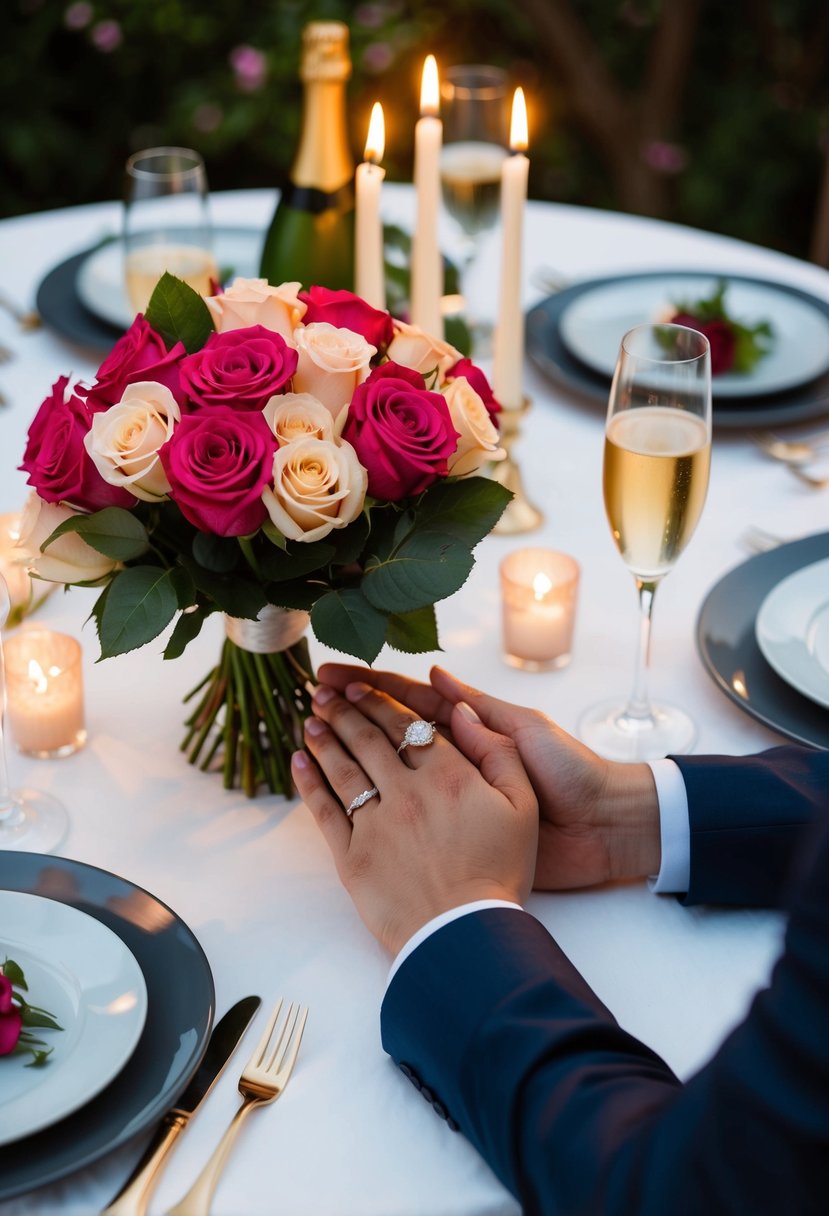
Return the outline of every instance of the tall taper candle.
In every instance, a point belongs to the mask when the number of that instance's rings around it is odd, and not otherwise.
[[[380,166],[385,146],[384,116],[381,104],[376,101],[372,109],[363,161],[356,170],[355,288],[357,293],[375,308],[385,309],[385,287],[383,233],[380,210],[381,185],[386,173]]]
[[[411,319],[414,324],[437,337],[443,337],[443,325],[440,307],[443,290],[443,274],[437,232],[440,197],[440,155],[442,140],[442,124],[439,117],[439,90],[437,66],[433,55],[428,55],[424,63],[421,87],[420,110],[421,116],[416,125],[415,142],[414,180],[416,195],[416,221],[412,247],[411,276]]]
[[[527,193],[529,162],[525,152],[528,144],[527,115],[523,89],[517,88],[513,100],[510,139],[511,154],[503,161],[501,182],[502,232],[502,258],[498,315],[493,364],[493,392],[505,408],[520,408],[523,399],[524,323],[521,296],[523,218]]]

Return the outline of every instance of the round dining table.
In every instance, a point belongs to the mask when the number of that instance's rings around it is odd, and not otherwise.
[[[212,1205],[215,1216],[511,1216],[519,1207],[475,1151],[422,1101],[382,1049],[378,1017],[390,960],[366,930],[338,880],[330,853],[308,810],[297,800],[224,790],[219,776],[190,767],[178,747],[185,711],[181,699],[217,660],[222,623],[214,616],[179,660],[163,661],[163,638],[129,654],[100,663],[91,611],[93,589],[53,593],[33,620],[82,642],[88,742],[78,753],[61,760],[28,759],[7,745],[11,784],[38,787],[64,802],[71,826],[58,854],[124,879],[171,909],[200,943],[215,985],[216,1018],[247,993],[262,996],[262,1013],[170,1156],[150,1201],[150,1214],[164,1213],[180,1199],[207,1160],[237,1106],[237,1078],[264,1022],[264,1011],[279,995],[306,1003],[310,1013],[294,1074],[280,1101],[250,1116],[225,1167]],[[587,706],[630,691],[638,626],[635,587],[615,548],[603,510],[601,476],[605,408],[595,394],[580,391],[526,358],[523,383],[531,405],[513,450],[527,496],[544,516],[540,528],[524,535],[492,534],[478,545],[474,570],[460,592],[436,606],[442,653],[412,656],[384,649],[375,664],[425,679],[435,659],[470,684],[544,711],[573,734]],[[766,982],[781,947],[783,920],[778,912],[685,906],[640,882],[565,893],[534,893],[527,902],[623,1026],[649,1044],[685,1079],[705,1064]],[[656,596],[652,650],[652,693],[682,705],[697,723],[696,752],[740,754],[780,745],[787,738],[725,693],[703,662],[696,637],[699,613],[713,587],[750,558],[745,531],[754,526],[784,541],[829,531],[829,491],[810,488],[758,449],[745,425],[717,425],[716,412],[710,487],[696,534]],[[802,291],[829,304],[828,272],[767,248],[665,222],[600,210],[530,201],[525,214],[522,275],[523,303],[530,310],[550,294],[548,280],[566,284],[626,273],[677,270],[751,277]],[[571,663],[558,671],[528,672],[506,664],[502,651],[499,563],[524,545],[572,554],[581,571]],[[107,1206],[145,1149],[151,1129],[108,1143],[99,1128],[97,1151],[71,1160],[73,1114],[39,1133],[45,1173],[25,1176],[26,1139],[0,1149],[19,1171],[12,1194],[0,1168],[1,1216],[87,1216]],[[0,511],[17,511],[29,492],[19,466],[29,421],[59,375],[91,380],[107,348],[73,342],[51,325],[26,330],[5,310],[0,315],[0,343],[13,354],[0,368]],[[58,266],[119,232],[120,205],[107,202],[0,221],[0,294],[25,309],[34,305],[39,284]],[[211,196],[214,224],[263,231],[275,205],[271,191],[232,191]],[[470,281],[477,315],[497,315],[500,245],[497,230],[486,237]],[[412,189],[393,185],[383,190],[384,219],[412,228]],[[444,220],[441,239],[451,255],[455,234]],[[314,663],[334,656],[311,638]],[[48,1143],[63,1164],[50,1174]],[[748,408],[745,420],[756,428],[764,419]],[[48,1068],[39,1082],[48,1106]],[[168,985],[187,983],[171,970]]]

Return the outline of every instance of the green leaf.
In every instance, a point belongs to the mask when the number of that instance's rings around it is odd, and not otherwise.
[[[199,531],[194,537],[192,547],[193,557],[198,564],[208,570],[217,573],[224,574],[228,573],[235,568],[240,557],[238,544],[234,538],[226,538]]]
[[[266,519],[262,525],[261,530],[271,543],[284,551],[287,545],[287,541],[284,535],[273,523],[270,519]]]
[[[177,607],[183,611],[195,605],[197,600],[197,593],[194,581],[188,570],[182,566],[175,566],[170,569],[170,579],[177,598]]]
[[[17,963],[7,958],[2,969],[3,973],[15,987],[16,987],[28,992],[28,988],[23,971]]]
[[[212,607],[199,604],[194,611],[182,612],[173,630],[163,654],[165,660],[177,658],[182,654],[186,647],[199,633],[206,618],[213,611]]]
[[[325,540],[311,543],[289,542],[284,552],[276,547],[270,547],[258,557],[264,578],[275,582],[293,579],[320,569],[329,564],[335,553],[334,546]]]
[[[433,606],[428,606],[409,613],[391,615],[388,619],[386,642],[394,649],[408,653],[424,653],[442,649],[439,644],[435,611]]]
[[[356,520],[341,530],[330,533],[328,539],[334,546],[335,550],[332,562],[341,565],[349,565],[357,561],[363,551],[370,532],[370,519],[368,513],[364,511]]]
[[[197,588],[222,611],[232,616],[247,619],[255,619],[261,609],[268,602],[264,591],[260,585],[238,575],[217,574],[206,570],[190,559],[183,557],[181,561],[190,574]]]
[[[490,532],[511,499],[511,492],[489,478],[476,476],[460,480],[437,483],[426,492],[414,508],[414,526],[417,531],[439,531],[464,543],[471,549]]]
[[[63,1029],[57,1022],[54,1016],[44,1011],[35,1009],[29,1005],[23,1017],[23,1025],[30,1027],[57,1030],[59,1031]]]
[[[180,340],[189,354],[200,350],[215,329],[210,312],[201,296],[187,284],[166,271],[155,287],[144,315],[149,324],[172,346]]]
[[[311,622],[314,633],[320,642],[336,650],[361,659],[371,665],[383,646],[386,629],[386,616],[375,609],[358,589],[348,589],[340,591],[331,591],[317,601],[311,612]]]
[[[455,593],[465,582],[474,564],[474,560],[466,544],[442,533],[416,532],[396,550],[392,558],[369,569],[363,578],[362,589],[367,599],[377,608],[389,613],[407,613],[434,603]]]
[[[77,533],[95,550],[117,561],[127,561],[135,559],[147,551],[149,544],[147,531],[139,519],[129,511],[123,508],[109,507],[89,515],[76,515],[66,520],[56,528],[42,546],[44,550],[61,536],[70,533]]]
[[[98,623],[102,659],[131,651],[145,644],[160,634],[173,617],[179,606],[172,571],[150,566],[139,566],[126,569],[116,576],[110,584]]]
[[[277,607],[298,609],[306,611],[310,611],[316,601],[330,590],[328,584],[300,579],[292,581],[273,583],[269,584],[266,589],[269,602]]]

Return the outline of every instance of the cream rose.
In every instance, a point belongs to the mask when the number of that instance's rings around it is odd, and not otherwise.
[[[319,540],[335,528],[341,528],[355,520],[362,510],[367,488],[367,471],[361,466],[353,447],[345,441],[339,444],[310,437],[296,440],[279,449],[274,458],[272,490],[269,486],[263,491],[262,498],[272,522],[287,539],[309,542]]]
[[[47,503],[31,491],[21,515],[18,546],[26,556],[28,566],[33,574],[47,581],[61,583],[93,582],[109,574],[117,567],[118,563],[95,550],[77,534],[69,533],[58,538],[42,553],[41,546],[58,526],[79,513],[64,504]]]
[[[356,387],[367,376],[370,361],[377,350],[363,336],[345,328],[336,327],[327,322],[315,322],[297,328],[294,337],[299,357],[298,366],[293,378],[295,392],[312,394],[326,406],[334,418],[349,403]]]
[[[388,348],[388,356],[390,360],[418,371],[426,377],[438,369],[438,386],[442,385],[447,370],[463,357],[451,344],[430,335],[416,326],[395,320],[394,325],[394,337]]]
[[[452,423],[459,436],[456,452],[448,461],[448,473],[453,476],[463,476],[480,471],[487,462],[503,460],[506,455],[505,450],[499,447],[499,435],[480,396],[471,386],[464,376],[449,381],[442,390],[449,409]]]
[[[310,437],[329,440],[333,439],[333,425],[331,412],[315,397],[308,393],[287,393],[269,398],[263,411],[266,420],[281,445],[303,438]]]
[[[158,455],[159,449],[171,438],[175,425],[181,418],[180,410],[169,389],[156,382],[146,381],[129,385],[116,405],[94,415],[91,427],[84,438],[84,444],[101,477],[110,484],[125,487],[143,501],[156,501],[169,493],[170,485]]]
[[[290,345],[294,345],[293,332],[307,310],[307,305],[299,299],[298,292],[301,286],[300,282],[288,282],[273,287],[265,279],[236,278],[224,292],[216,296],[203,298],[212,315],[216,331],[220,333],[257,325],[280,334]]]

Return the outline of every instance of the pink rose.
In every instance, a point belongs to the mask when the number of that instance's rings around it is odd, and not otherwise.
[[[19,1010],[12,1002],[12,985],[10,980],[0,972],[0,1056],[10,1054],[17,1044],[22,1028],[22,1018]]]
[[[170,441],[160,449],[160,458],[171,487],[170,495],[186,518],[199,530],[223,536],[245,535],[256,531],[267,515],[261,496],[271,477],[277,442],[262,413],[238,412],[225,406],[216,407],[184,415],[177,424]]]
[[[445,379],[450,380],[464,377],[481,399],[493,420],[497,424],[496,415],[501,412],[502,407],[497,400],[484,372],[467,358],[463,358],[447,371]]]
[[[202,350],[184,358],[181,367],[182,384],[195,405],[214,407],[231,407],[238,411],[260,411],[271,396],[287,389],[297,366],[297,352],[287,344],[282,336],[257,324],[247,328],[211,334]]]
[[[86,402],[74,393],[67,393],[68,377],[60,377],[38,410],[28,432],[28,439],[20,469],[28,474],[28,484],[34,487],[41,499],[51,503],[66,502],[81,510],[94,511],[110,506],[130,507],[136,502],[135,497],[123,488],[111,485],[103,480],[86,450],[84,440],[91,426],[93,413]]]
[[[177,343],[169,352],[163,339],[149,324],[142,315],[138,315],[128,330],[116,343],[98,370],[96,380],[91,388],[79,390],[92,410],[104,409],[120,401],[125,388],[130,384],[139,381],[154,381],[169,388],[179,405],[184,401],[180,383],[180,363],[186,352],[183,344]]]
[[[455,453],[458,436],[453,426],[446,400],[438,393],[426,391],[424,378],[410,369],[387,363],[377,368],[355,391],[341,436],[355,448],[361,464],[368,470],[368,494],[391,502],[421,493],[439,478],[447,475],[449,458]]]
[[[702,321],[693,315],[681,313],[671,317],[671,323],[685,326],[701,333],[708,339],[710,347],[711,376],[727,373],[732,369],[736,352],[736,334],[731,324],[726,320],[715,318],[709,321]]]
[[[326,322],[336,327],[348,329],[363,336],[369,344],[382,353],[391,342],[394,332],[392,318],[388,312],[375,309],[360,297],[346,290],[330,290],[324,287],[313,286],[306,292],[301,292],[299,298],[307,304],[307,310],[303,319],[306,325],[315,322]]]

